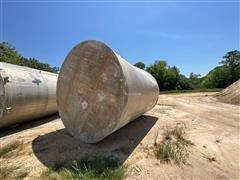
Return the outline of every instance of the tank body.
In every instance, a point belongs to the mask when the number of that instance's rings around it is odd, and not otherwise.
[[[57,79],[58,75],[57,74],[39,70],[21,66],[14,65],[6,63],[0,62],[0,128],[2,128],[11,125],[17,124],[28,121],[45,116],[57,113],[56,94],[56,87]]]
[[[88,143],[94,143],[99,141],[143,114],[154,107],[157,102],[159,93],[159,88],[157,82],[150,74],[145,71],[133,66],[116,53],[113,50],[103,43],[98,41],[91,40],[80,43],[71,50],[67,56],[61,68],[57,84],[57,102],[60,115],[63,122],[67,129],[75,138]]]

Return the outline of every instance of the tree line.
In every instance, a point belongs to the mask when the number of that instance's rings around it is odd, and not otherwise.
[[[0,62],[4,62],[12,64],[14,64],[22,66],[26,66],[32,68],[33,68],[50,72],[56,73],[60,70],[59,69],[58,67],[53,67],[46,63],[43,63],[38,60],[34,58],[27,58],[18,53],[14,46],[13,46],[6,42],[1,42],[0,45]]]
[[[221,60],[219,65],[210,71],[207,75],[202,77],[200,74],[190,73],[189,77],[184,76],[176,66],[169,66],[166,61],[158,60],[153,64],[147,67],[146,67],[144,63],[140,61],[133,65],[137,67],[145,70],[154,76],[159,86],[161,91],[170,90],[186,90],[206,88],[224,88],[236,81],[240,78],[240,53],[237,49],[226,53]],[[53,67],[46,63],[43,63],[38,60],[34,58],[27,58],[18,53],[15,47],[6,42],[2,42],[0,45],[0,62],[3,62],[25,66],[37,69],[51,72],[56,73],[59,71],[59,67]]]
[[[166,61],[157,60],[155,63],[147,67],[146,68],[144,63],[140,61],[133,65],[139,68],[145,70],[154,76],[159,86],[160,90],[164,91],[167,90],[189,90],[193,89],[212,88],[224,88],[228,86],[239,79],[240,79],[240,52],[236,50],[225,53],[224,58],[220,61],[220,65],[211,70],[207,75],[203,77],[199,74],[190,73],[189,77],[184,76],[176,66],[169,66]]]

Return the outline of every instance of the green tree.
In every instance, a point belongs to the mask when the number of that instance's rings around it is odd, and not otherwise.
[[[168,66],[166,61],[155,61],[155,63],[154,64],[149,66],[146,70],[155,77],[156,80],[159,86],[160,90],[172,90],[181,89],[180,80],[181,76],[180,75],[179,69],[175,66],[172,67]]]
[[[154,61],[156,62],[145,69],[149,72],[149,73],[153,75],[153,76],[156,80],[160,89],[160,90],[164,90],[165,76],[166,72],[165,74],[167,64],[166,61]]]
[[[26,58],[19,54],[15,48],[15,47],[6,42],[2,42],[1,44],[0,42],[0,62],[4,62],[12,64],[20,65],[21,66],[25,66],[41,70],[57,73],[59,69],[58,67],[52,67],[48,64],[46,63],[42,63],[38,60],[34,58]]]
[[[140,62],[138,62],[133,65],[139,68],[144,70],[145,68],[145,64],[144,63],[139,61]]]
[[[239,74],[240,74],[239,70],[240,64],[240,52],[236,50],[228,52],[223,56],[223,60],[219,63],[227,66],[230,68],[232,82],[233,82],[239,79]]]
[[[178,89],[184,90],[188,90],[192,89],[192,87],[190,83],[188,78],[185,76],[181,74],[179,76],[179,86],[180,88]]]
[[[172,67],[168,66],[165,72],[165,81],[166,81],[164,89],[165,88],[169,90],[175,90],[180,89],[179,84],[179,80],[180,74],[178,73],[180,73],[179,69],[175,66]]]
[[[201,83],[202,81],[201,74],[196,74],[192,72],[191,72],[189,76],[189,82],[192,89],[202,88],[201,87]]]
[[[231,74],[230,68],[229,67],[225,65],[226,66],[220,66],[216,67],[208,73],[206,77],[204,79],[202,83],[203,87],[208,88],[224,88],[228,86],[232,83]]]

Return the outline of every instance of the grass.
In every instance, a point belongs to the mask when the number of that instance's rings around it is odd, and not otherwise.
[[[189,155],[189,153],[187,147],[190,145],[194,145],[192,142],[184,137],[185,133],[185,127],[183,126],[176,126],[174,129],[165,131],[163,135],[164,136],[163,140],[160,144],[156,144],[155,149],[155,157],[161,161],[161,162],[168,163],[172,162],[178,165],[183,164],[185,164]]]
[[[0,179],[21,179],[25,178],[28,174],[28,172],[26,171],[17,170],[20,168],[15,166],[10,166],[5,164],[2,162],[1,161],[0,172]]]
[[[9,178],[9,177],[15,169],[14,167],[1,166],[0,169],[0,179],[5,179]]]
[[[173,94],[186,93],[190,93],[205,92],[218,92],[222,90],[221,88],[216,88],[212,89],[200,89],[186,90],[172,90],[164,91],[160,91],[160,94]]]
[[[0,148],[0,158],[6,158],[10,156],[13,151],[22,147],[23,143],[23,142],[18,141],[14,141]]]
[[[82,160],[78,162],[73,162],[73,164],[69,166],[65,166],[60,164],[56,165],[56,167],[43,171],[40,177],[40,179],[56,180],[65,179],[94,179],[119,180],[124,179],[126,172],[126,168],[120,165],[119,165],[118,161],[114,160],[104,159],[99,159],[97,160]]]
[[[18,166],[13,166],[7,161],[9,160],[4,158],[10,158],[13,154],[18,155],[14,153],[17,151],[17,152],[21,150],[23,146],[23,142],[19,141],[14,141],[6,145],[1,147],[0,150],[0,158],[2,158],[4,159],[0,161],[0,179],[21,179],[25,178],[28,174],[28,172],[27,171],[19,170],[20,167]]]

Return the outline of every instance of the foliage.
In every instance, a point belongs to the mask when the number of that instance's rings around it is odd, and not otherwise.
[[[0,43],[0,62],[4,62],[12,64],[14,64],[22,66],[26,66],[28,67],[37,69],[51,72],[56,73],[58,72],[59,68],[55,67],[51,67],[49,64],[43,63],[42,63],[38,60],[34,58],[26,58],[19,54],[15,48],[8,43],[4,42]]]
[[[207,75],[202,78],[200,74],[190,73],[189,79],[180,73],[179,69],[175,66],[172,67],[168,65],[166,61],[157,61],[145,69],[154,76],[158,84],[161,91],[167,91],[171,90],[175,91],[182,90],[202,89],[211,88],[225,88],[240,78],[240,52],[236,50],[232,51],[225,53],[227,54],[223,56],[223,60],[219,63],[224,64],[216,67],[207,74]]]
[[[223,57],[223,60],[219,63],[224,65],[220,66],[218,66],[209,72],[202,82],[202,86],[206,88],[224,88],[228,86],[239,79],[240,77],[240,52],[236,50],[235,51],[231,51],[226,53]]]
[[[179,90],[191,90],[192,88],[192,86],[189,79],[185,76],[181,74],[179,76],[179,88],[180,86]]]
[[[240,75],[240,70],[239,72],[240,66],[240,52],[236,50],[235,51],[231,51],[226,53],[223,57],[223,59],[220,63],[229,67],[231,75],[232,82],[234,82],[238,80]]]
[[[184,75],[181,75],[179,70],[176,66],[170,67],[172,66],[168,66],[166,61],[156,61],[154,64],[149,66],[146,70],[154,76],[159,86],[160,90],[164,90],[162,91],[169,90],[186,89],[190,89],[190,85],[187,79]]]
[[[207,88],[224,88],[230,85],[233,81],[231,77],[231,73],[229,67],[225,66],[220,66],[216,67],[208,73],[204,80],[203,79],[202,85]]]
[[[138,62],[133,65],[139,68],[144,70],[145,68],[145,64],[142,62]]]
[[[189,82],[191,89],[198,89],[202,87],[201,85],[202,79],[200,74],[194,74],[192,71],[189,76]]]
[[[101,159],[89,160],[85,159],[78,162],[74,162],[70,167],[65,167],[61,165],[59,166],[58,164],[57,168],[49,169],[45,171],[41,174],[41,178],[46,179],[107,179],[113,179],[120,180],[124,178],[125,176],[125,168],[119,165],[119,164],[116,160],[106,159]]]

